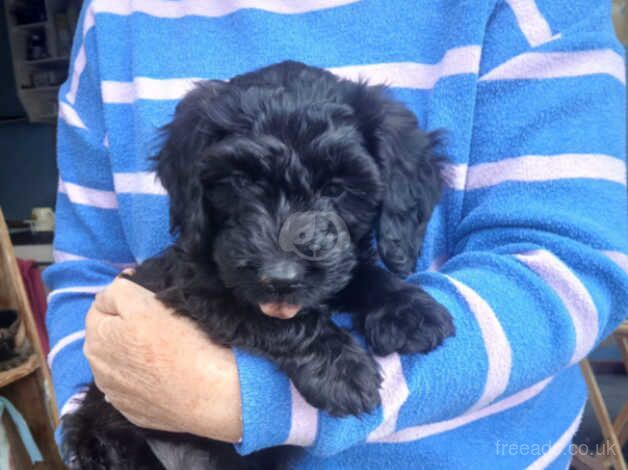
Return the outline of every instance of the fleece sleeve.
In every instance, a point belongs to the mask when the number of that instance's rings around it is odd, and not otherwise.
[[[51,344],[48,362],[51,367],[56,399],[62,414],[70,410],[77,395],[83,386],[91,382],[91,371],[82,352],[84,333],[84,320],[95,294],[111,281],[124,265],[132,263],[133,258],[126,244],[117,209],[117,200],[113,188],[103,121],[97,61],[95,29],[86,2],[79,21],[73,47],[68,79],[60,88],[57,145],[59,184],[56,205],[56,229],[54,241],[54,253],[55,263],[44,272],[44,279],[50,291],[46,322]]]
[[[455,426],[461,416],[497,413],[508,403],[511,407],[541,392],[559,372],[578,363],[623,320],[628,302],[628,261],[626,241],[625,86],[623,51],[612,31],[609,1],[537,1],[540,20],[531,26],[524,14],[514,17],[511,2],[499,3],[488,22],[476,90],[473,130],[467,163],[448,165],[448,197],[460,200],[452,209],[455,222],[447,236],[449,250],[437,272],[416,273],[408,281],[418,283],[451,312],[457,332],[444,346],[425,356],[390,356],[379,360],[385,375],[381,408],[368,417],[336,419],[312,409],[270,363],[238,351],[243,405],[244,437],[237,449],[243,453],[278,444],[302,445],[317,455],[331,455],[363,442],[407,442],[427,436],[434,423]]]

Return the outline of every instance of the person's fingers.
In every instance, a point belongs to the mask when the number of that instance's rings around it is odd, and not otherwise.
[[[94,377],[94,383],[99,390],[105,394],[109,392],[111,392],[107,389],[109,388],[107,383],[106,380],[103,380],[104,374],[99,374],[93,367],[92,370]]]
[[[165,426],[161,420],[152,418],[147,416],[139,415],[134,411],[123,412],[116,407],[125,418],[133,424],[141,428],[154,430],[161,431],[166,427],[169,432],[186,432],[186,430],[173,423],[169,423]]]
[[[110,285],[96,295],[94,300],[93,307],[106,314],[123,316],[134,313],[135,307],[141,308],[151,302],[156,301],[154,293],[148,290],[136,283],[122,277],[116,277]]]
[[[157,418],[139,410],[132,400],[122,394],[111,394],[108,398],[109,403],[113,406],[129,421],[136,426],[148,429],[162,429],[162,426]],[[170,429],[170,431],[177,431],[174,429]]]
[[[150,429],[159,429],[152,424],[151,420],[142,416],[137,416],[133,410],[128,410],[122,407],[111,402],[112,405],[130,422],[134,425],[141,428]]]
[[[104,316],[108,316],[98,307],[100,306],[96,304],[95,300],[92,305],[88,311],[85,320],[86,337],[92,334],[91,333],[96,331],[98,325],[101,321]]]
[[[116,298],[114,288],[110,285],[100,292],[96,294],[92,307],[92,309],[95,309],[104,314],[116,315],[118,314]]]
[[[85,337],[83,347],[83,352],[88,361],[91,363],[94,351],[95,343],[97,340],[95,336],[100,318],[103,315],[93,305],[88,311],[85,321]]]
[[[105,355],[109,356],[107,352],[111,350],[112,345],[119,345],[123,334],[121,330],[124,326],[122,318],[119,316],[102,313],[100,310],[92,306],[88,312],[86,318],[85,339],[83,347],[84,354],[93,367],[95,362],[101,355]]]

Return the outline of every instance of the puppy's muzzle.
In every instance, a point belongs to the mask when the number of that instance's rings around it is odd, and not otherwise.
[[[267,264],[260,269],[259,274],[259,282],[265,288],[277,294],[288,293],[303,286],[303,277],[304,271],[302,267],[298,262],[287,260],[280,260],[272,263]]]

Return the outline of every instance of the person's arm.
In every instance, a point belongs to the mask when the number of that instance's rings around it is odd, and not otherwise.
[[[626,240],[625,110],[622,50],[613,34],[608,2],[581,0],[539,4],[552,20],[547,30],[528,28],[523,36],[507,3],[499,2],[488,26],[479,79],[469,165],[450,165],[450,190],[465,195],[452,233],[447,234],[451,253],[439,272],[420,273],[411,277],[451,312],[458,332],[439,349],[425,356],[392,356],[380,359],[385,375],[382,407],[371,415],[355,418],[335,419],[310,407],[270,362],[236,350],[242,400],[243,440],[237,447],[242,454],[283,443],[305,446],[318,455],[331,455],[362,442],[402,442],[428,436],[427,422],[455,426],[453,419],[467,412],[469,420],[498,411],[509,403],[511,407],[542,392],[556,374],[580,361],[625,317],[628,294]]]
[[[98,71],[96,34],[86,1],[82,10],[74,42],[68,80],[60,88],[57,142],[57,154],[59,174],[59,187],[56,205],[56,227],[54,243],[55,263],[44,272],[44,279],[50,291],[46,321],[51,343],[51,350],[48,359],[51,368],[57,403],[62,414],[73,408],[73,398],[92,380],[92,374],[82,351],[86,315],[96,293],[110,283],[124,265],[131,264],[134,260],[127,246],[119,216],[113,184],[103,119]]]

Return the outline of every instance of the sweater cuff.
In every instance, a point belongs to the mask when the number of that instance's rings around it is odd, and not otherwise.
[[[234,446],[240,454],[245,455],[261,449],[280,445],[284,443],[288,437],[290,427],[291,409],[291,400],[289,380],[273,363],[266,359],[258,356],[254,356],[238,348],[234,349],[239,375],[241,395],[243,428],[243,436],[241,441]]]

